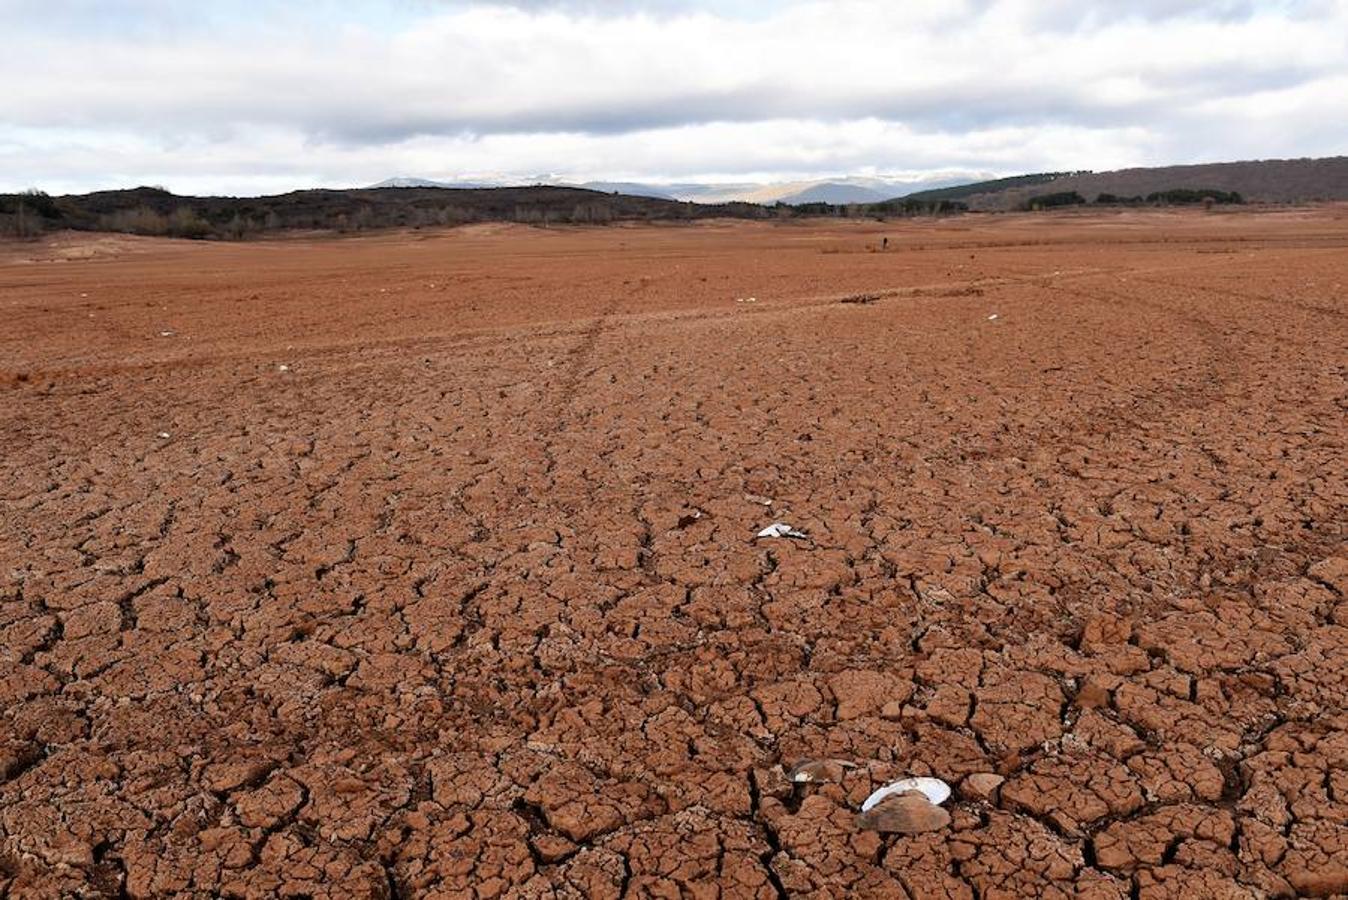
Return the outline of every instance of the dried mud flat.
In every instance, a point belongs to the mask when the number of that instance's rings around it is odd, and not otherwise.
[[[519,227],[234,245],[123,240],[0,247],[0,896],[616,897],[1260,897],[1348,893],[1348,289],[1348,209],[980,218],[904,224],[744,224],[539,231]],[[935,775],[957,786],[938,831],[889,836],[858,828],[857,811],[871,789],[903,775]],[[753,539],[775,520],[800,528],[809,539]],[[785,774],[804,759],[818,779],[794,784]]]

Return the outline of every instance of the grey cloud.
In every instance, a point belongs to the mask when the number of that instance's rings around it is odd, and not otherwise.
[[[818,147],[738,148],[706,160],[643,143],[644,167],[696,176],[700,165],[738,173],[765,166],[865,167],[889,163],[865,137],[877,129],[933,139],[913,159],[977,166],[989,131],[1066,129],[1096,154],[1123,129],[1144,135],[1156,151],[1203,146],[1215,129],[1203,108],[1274,90],[1293,92],[1348,74],[1348,6],[1332,0],[1268,4],[1143,0],[1138,4],[972,0],[938,10],[853,0],[790,6],[745,0],[725,19],[725,5],[693,0],[523,0],[514,9],[557,11],[545,21],[519,13],[488,14],[480,4],[447,0],[387,1],[388,20],[372,15],[373,5],[330,0],[302,9],[261,2],[258,15],[204,18],[187,6],[146,0],[115,3],[120,19],[89,0],[73,0],[44,18],[35,0],[0,0],[6,19],[20,21],[19,38],[0,60],[0,81],[18,88],[0,95],[0,130],[37,135],[24,148],[76,134],[91,145],[138,142],[166,155],[174,146],[221,149],[224,158],[183,164],[273,170],[268,142],[280,134],[311,155],[323,150],[344,161],[433,140],[469,158],[495,139],[527,137],[555,146],[582,135],[588,154],[657,132],[674,147],[680,130],[763,123],[765,133],[785,134],[775,122],[792,121],[818,124]],[[1253,146],[1259,134],[1276,134],[1276,143],[1326,146],[1326,122],[1340,121],[1347,101],[1330,99],[1328,110],[1238,107],[1234,126],[1254,125],[1228,145]],[[5,156],[40,168],[40,151],[6,149]],[[363,18],[346,29],[342,12],[358,10]],[[634,11],[671,19],[625,18]],[[753,127],[717,134],[753,135]]]
[[[1069,124],[1108,127],[1170,120],[1183,116],[1186,107],[1208,99],[1295,86],[1316,78],[1316,71],[1289,64],[1251,71],[1230,63],[1199,67],[1187,73],[1143,74],[1141,83],[1164,97],[1163,109],[1150,100],[1104,103],[1087,83],[1036,84],[1008,80],[993,91],[978,77],[954,80],[930,89],[886,89],[884,85],[864,85],[844,94],[835,91],[803,92],[798,85],[781,85],[763,81],[728,89],[667,90],[658,96],[631,95],[612,99],[574,100],[559,96],[554,102],[498,109],[463,110],[449,104],[383,102],[380,97],[278,95],[256,100],[246,84],[209,103],[185,93],[134,109],[109,108],[105,117],[99,117],[100,95],[45,111],[46,123],[67,127],[132,125],[160,133],[166,140],[185,128],[197,135],[216,133],[223,139],[245,136],[251,126],[297,128],[315,140],[355,144],[389,144],[421,136],[572,132],[606,135],[720,122],[745,122],[789,118],[836,120],[872,118],[945,131],[967,131],[1013,125]]]

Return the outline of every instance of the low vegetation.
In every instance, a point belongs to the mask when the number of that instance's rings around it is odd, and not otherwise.
[[[903,198],[876,204],[778,204],[772,207],[748,203],[704,204],[553,186],[517,188],[450,189],[440,188],[390,188],[304,191],[258,198],[182,197],[156,187],[56,197],[36,192],[0,196],[0,235],[31,237],[62,228],[196,239],[236,240],[279,231],[325,230],[346,233],[376,229],[441,226],[490,221],[506,221],[538,225],[601,224],[622,221],[683,221],[716,217],[751,219],[810,217],[888,217],[955,213],[967,208],[961,202]]]
[[[1041,195],[1030,198],[1026,204],[1026,208],[1034,210],[1068,206],[1082,205],[1087,202],[1077,191],[1067,191]]]
[[[995,185],[1011,191],[1077,177],[1081,172],[1030,175],[917,194],[877,203],[832,204],[821,202],[767,206],[749,203],[705,204],[557,186],[466,189],[426,188],[380,188],[349,190],[316,190],[253,198],[179,196],[157,187],[53,197],[39,191],[0,195],[0,237],[33,238],[55,229],[103,231],[194,239],[238,240],[266,233],[312,230],[357,232],[374,229],[443,226],[490,221],[506,221],[539,225],[602,224],[623,221],[684,221],[716,217],[748,219],[791,218],[888,218],[956,214],[979,208],[971,198]],[[1097,193],[1093,204],[1118,206],[1243,204],[1242,193],[1212,188],[1171,188],[1144,194]],[[1077,189],[1026,196],[1015,208],[1031,210],[1087,205],[1090,201]]]
[[[31,190],[16,194],[0,194],[0,235],[24,238],[34,237],[46,231],[47,223],[59,217],[60,213],[50,196],[40,191]]]
[[[1094,201],[1095,205],[1124,206],[1167,206],[1233,204],[1240,204],[1245,201],[1239,192],[1213,189],[1175,188],[1143,195],[1123,196],[1108,192],[1100,192]],[[1086,205],[1089,201],[1075,190],[1033,196],[1026,199],[1019,207],[1024,210],[1035,210]]]
[[[1095,202],[1100,205],[1129,205],[1134,206],[1147,204],[1156,205],[1243,204],[1245,200],[1239,192],[1213,189],[1196,189],[1182,188],[1149,193],[1148,195],[1119,196],[1112,193],[1103,192],[1098,195]]]

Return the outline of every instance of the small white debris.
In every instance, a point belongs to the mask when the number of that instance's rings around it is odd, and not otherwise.
[[[289,365],[285,364],[281,364],[277,367],[279,372],[288,372],[290,369]]]
[[[167,337],[174,336],[176,332],[169,330],[165,330],[160,332],[160,337]]]
[[[84,292],[80,293],[80,298],[86,298],[89,296],[88,293],[83,293]]]
[[[163,439],[168,439],[171,437],[170,433],[164,431],[160,431],[157,435],[158,438]]]
[[[767,506],[773,505],[774,501],[773,499],[760,495],[752,494],[745,494],[744,496],[747,501],[758,505]]]
[[[999,318],[998,314],[994,313],[987,316],[988,321],[994,321]]]
[[[929,777],[912,777],[893,782],[873,792],[862,804],[862,812],[868,811],[889,796],[913,792],[922,793],[932,805],[942,805],[951,795],[951,787],[941,779]]]
[[[836,759],[808,759],[800,762],[790,770],[787,777],[793,783],[834,783],[842,781],[845,776],[846,770],[857,768],[856,764],[848,761]]]
[[[762,538],[780,538],[785,537],[799,539],[804,539],[808,537],[805,533],[800,531],[785,523],[777,522],[768,526],[757,533],[757,537]]]

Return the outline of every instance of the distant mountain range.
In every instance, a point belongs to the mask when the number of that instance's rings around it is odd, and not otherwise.
[[[769,205],[781,202],[790,204],[813,203],[843,204],[880,202],[917,191],[942,188],[967,183],[968,177],[945,176],[919,180],[854,176],[829,179],[764,184],[754,183],[680,183],[659,184],[634,182],[596,181],[573,183],[550,176],[541,175],[525,180],[526,184],[576,187],[607,193],[704,203],[748,202]],[[478,188],[520,185],[520,180],[461,180],[443,181],[403,176],[391,178],[370,186],[374,188]]]
[[[947,176],[918,180],[876,177],[848,177],[768,184],[652,183],[592,181],[573,185],[553,176],[540,175],[526,181],[532,185],[576,187],[612,194],[712,204],[730,203],[787,204],[824,203],[835,205],[877,203],[898,198],[959,201],[973,210],[990,211],[1016,209],[1040,194],[1075,191],[1090,202],[1103,193],[1129,198],[1178,188],[1235,191],[1251,202],[1296,202],[1314,200],[1348,200],[1348,156],[1317,159],[1265,160],[1131,169],[1103,172],[1079,171],[1030,174],[981,181]],[[476,188],[510,186],[508,181],[439,181],[401,176],[381,182],[373,188]]]
[[[1041,173],[937,187],[882,179],[853,178],[765,185],[649,184],[593,181],[584,185],[549,183],[541,177],[526,185],[499,186],[467,181],[441,182],[404,176],[366,189],[306,190],[261,197],[189,197],[150,187],[51,197],[41,192],[0,195],[0,236],[32,237],[56,229],[101,230],[195,238],[238,238],[284,230],[361,231],[380,228],[440,226],[505,221],[532,224],[601,224],[618,221],[686,221],[717,217],[752,219],[858,215],[883,217],[1103,204],[1118,205],[1263,202],[1288,203],[1322,200],[1348,200],[1348,156],[1320,159],[1270,160],[1096,172]]]

